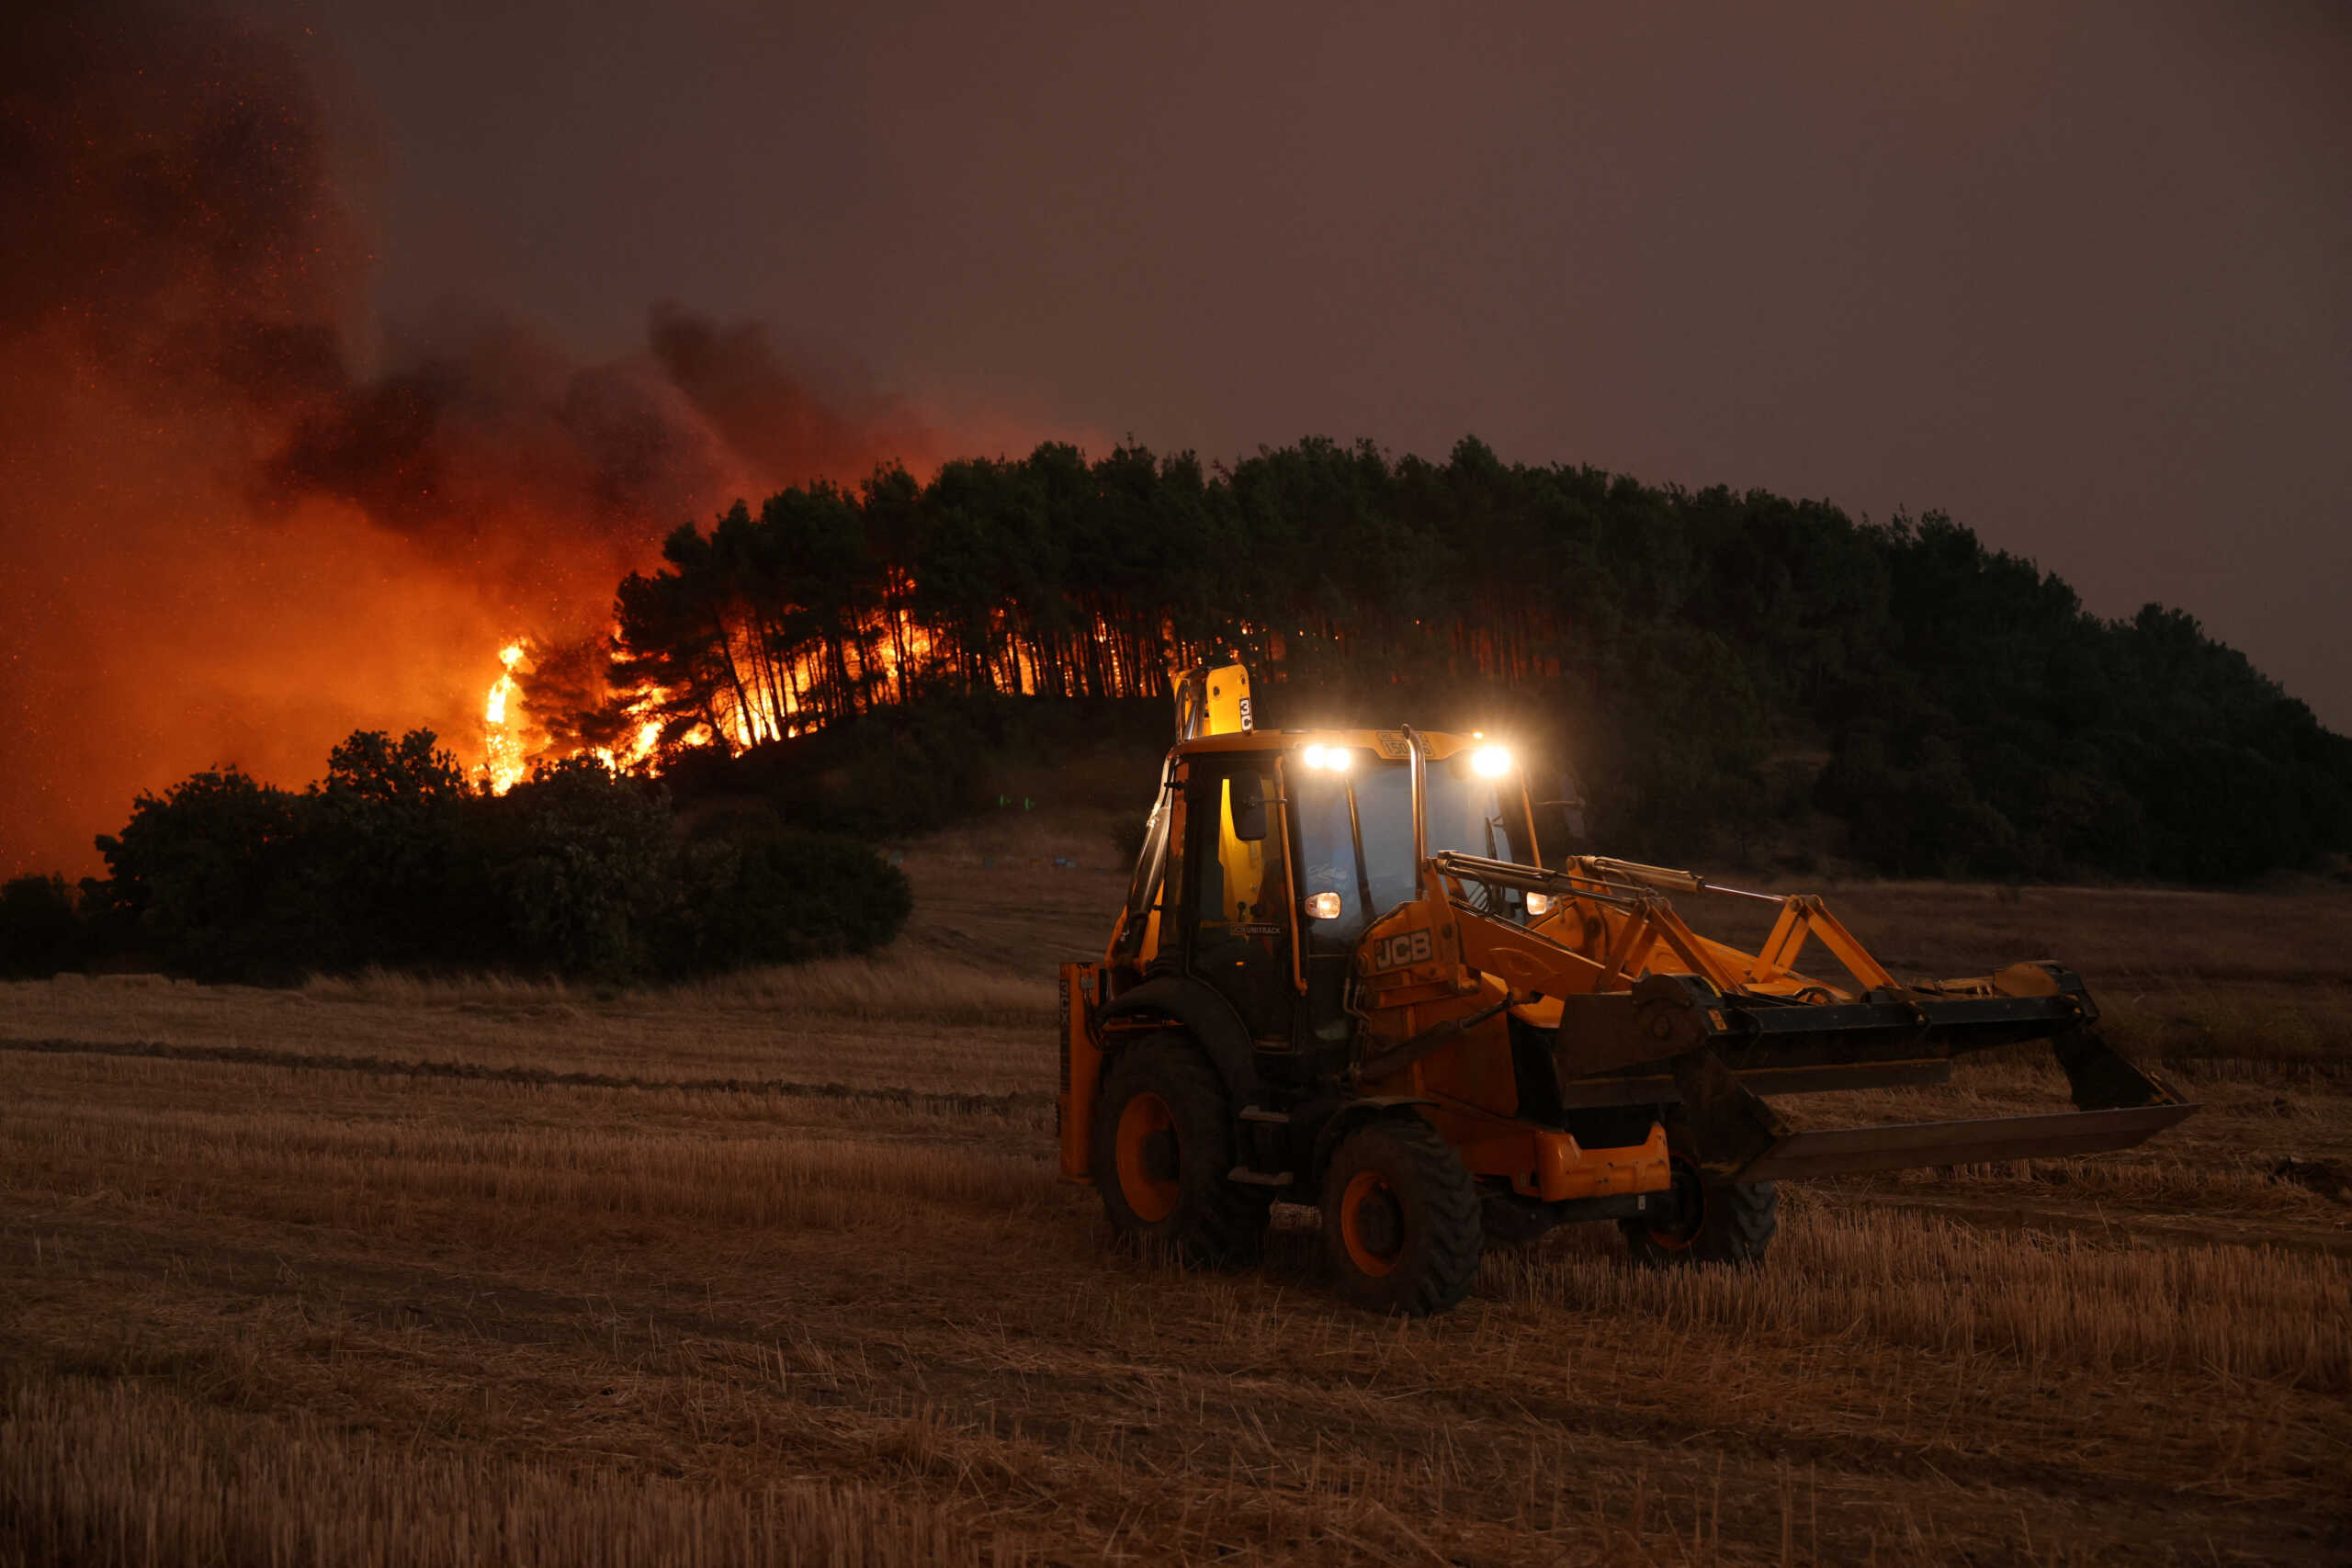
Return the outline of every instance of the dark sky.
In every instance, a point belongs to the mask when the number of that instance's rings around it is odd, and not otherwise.
[[[1939,508],[2071,580],[2103,615],[2157,599],[2185,606],[2342,729],[2352,728],[2352,667],[2343,632],[2352,569],[2352,9],[2331,3],[1356,6],[786,6],[729,0],[313,3],[301,8],[380,152],[384,308],[399,322],[452,297],[524,314],[582,354],[625,348],[654,299],[768,322],[803,355],[948,416],[1230,456],[1314,432],[1435,455],[1471,431],[1516,459],[1587,461],[1657,481],[1765,487],[1871,513]]]
[[[674,524],[792,482],[1062,437],[1234,457],[1315,434],[1440,457],[1466,433],[1522,461],[1590,463],[1657,482],[1762,487],[1878,517],[1939,508],[2069,579],[2101,615],[2173,603],[2352,732],[2352,660],[2341,652],[2352,546],[2352,6],[2339,0],[1381,6],[800,6],[717,0],[83,0],[0,9],[0,867],[94,869],[89,844],[133,795],[219,762],[299,785],[352,728],[429,727],[474,761],[500,648],[593,633],[616,581]]]

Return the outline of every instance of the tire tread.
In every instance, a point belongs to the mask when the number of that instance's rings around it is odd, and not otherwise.
[[[1335,1154],[1334,1166],[1346,1159],[1350,1145],[1369,1134],[1380,1136],[1397,1145],[1429,1221],[1428,1250],[1411,1279],[1391,1285],[1394,1276],[1374,1279],[1354,1273],[1345,1258],[1344,1246],[1335,1233],[1328,1242],[1346,1293],[1364,1306],[1416,1316],[1442,1313],[1458,1304],[1468,1293],[1484,1256],[1483,1198],[1454,1149],[1425,1121],[1417,1115],[1376,1120],[1352,1133]],[[1326,1190],[1336,1191],[1339,1186],[1327,1177]]]
[[[1114,1228],[1128,1242],[1165,1244],[1185,1263],[1231,1267],[1257,1259],[1270,1222],[1271,1195],[1227,1180],[1237,1144],[1227,1091],[1213,1066],[1187,1037],[1165,1033],[1139,1040],[1119,1052],[1104,1068],[1104,1091],[1098,1102],[1092,1155],[1096,1184]],[[1208,1178],[1186,1183],[1186,1193],[1174,1213],[1157,1224],[1138,1221],[1117,1196],[1114,1137],[1118,1111],[1134,1090],[1147,1088],[1159,1094],[1178,1118],[1216,1131],[1206,1148],[1191,1151],[1194,1160],[1205,1154]]]
[[[1777,1184],[1762,1182],[1748,1184],[1710,1184],[1704,1188],[1704,1209],[1700,1230],[1686,1247],[1670,1247],[1656,1241],[1643,1220],[1620,1222],[1634,1261],[1653,1269],[1699,1266],[1760,1267],[1779,1228]]]

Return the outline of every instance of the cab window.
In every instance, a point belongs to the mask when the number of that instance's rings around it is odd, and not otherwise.
[[[1270,771],[1251,765],[1236,767],[1207,782],[1214,794],[1214,809],[1203,813],[1204,838],[1213,831],[1215,840],[1202,842],[1201,878],[1195,900],[1196,919],[1203,929],[1241,926],[1279,919],[1287,895],[1269,878],[1270,864],[1277,873],[1282,867],[1280,837],[1269,831],[1269,804],[1276,792]]]
[[[1291,792],[1298,829],[1303,894],[1335,893],[1341,902],[1339,918],[1308,921],[1305,934],[1309,953],[1351,952],[1369,924],[1417,895],[1412,855],[1410,764],[1374,760],[1361,753],[1347,770],[1294,769]],[[1532,865],[1536,854],[1517,776],[1499,781],[1477,777],[1462,753],[1428,765],[1427,843],[1430,852],[1448,851]],[[1494,904],[1495,912],[1517,919],[1519,894],[1481,888],[1477,896]]]
[[[1295,982],[1291,944],[1293,896],[1281,816],[1279,776],[1272,759],[1232,759],[1207,770],[1196,763],[1188,805],[1193,883],[1191,891],[1193,967],[1229,998],[1261,1039],[1288,1034],[1290,994]]]

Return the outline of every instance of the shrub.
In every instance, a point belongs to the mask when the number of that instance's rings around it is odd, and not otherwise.
[[[329,926],[312,899],[317,886],[299,874],[304,798],[265,785],[232,767],[193,774],[160,796],[141,793],[122,832],[96,840],[112,875],[102,886],[102,902],[170,967],[205,978],[285,978],[316,965]]]
[[[503,911],[504,959],[528,968],[614,979],[631,978],[653,967],[655,928],[677,898],[669,805],[658,786],[616,774],[594,758],[573,758],[542,769],[505,796],[482,803],[501,829],[489,847],[487,874]]]
[[[306,795],[300,872],[312,886],[307,904],[322,909],[326,921],[315,951],[324,968],[463,961],[483,943],[481,878],[467,862],[463,815],[472,793],[456,759],[435,746],[433,733],[419,729],[396,741],[381,732],[356,732],[331,752],[327,777]]]
[[[54,874],[27,874],[0,885],[0,976],[14,977],[45,977],[79,961],[85,931],[74,894],[62,878]]]
[[[160,796],[141,795],[122,833],[98,840],[111,874],[87,898],[117,942],[200,977],[279,981],[308,972],[403,965],[492,966],[608,981],[865,953],[892,940],[912,908],[906,878],[856,840],[786,826],[771,808],[712,821],[682,844],[666,790],[582,757],[543,767],[503,797],[477,792],[428,730],[392,739],[379,732],[357,732],[333,751],[326,779],[299,795],[261,784],[233,768],[196,774]],[[0,900],[0,965],[47,973],[87,934],[57,878],[22,878]]]
[[[685,847],[682,858],[682,897],[668,933],[669,966],[677,973],[692,973],[866,953],[893,940],[911,911],[911,891],[904,874],[866,846],[848,838],[783,827],[763,814],[718,823]]]

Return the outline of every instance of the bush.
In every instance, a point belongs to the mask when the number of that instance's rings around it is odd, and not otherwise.
[[[313,959],[322,968],[462,962],[483,941],[481,878],[466,854],[465,812],[474,795],[455,758],[436,747],[431,732],[419,730],[394,740],[380,732],[356,732],[332,751],[326,778],[306,795],[298,861],[311,889],[302,903],[322,912],[322,921]]]
[[[676,901],[675,855],[668,801],[656,785],[617,775],[594,759],[576,757],[542,770],[505,795],[481,803],[501,829],[487,849],[487,874],[504,915],[502,960],[530,969],[611,979],[632,979],[654,969],[659,924]]]
[[[892,941],[912,909],[911,891],[905,875],[864,844],[843,837],[781,827],[757,818],[738,818],[688,844],[682,858],[682,896],[670,937],[669,966],[677,973],[695,973],[869,952]]]
[[[542,768],[503,797],[476,791],[427,730],[401,737],[359,731],[334,750],[326,779],[299,795],[261,784],[234,769],[196,774],[160,796],[141,795],[122,833],[99,840],[111,876],[87,885],[85,923],[57,878],[19,878],[0,900],[0,965],[52,968],[100,930],[111,943],[200,977],[268,981],[368,966],[501,967],[613,982],[867,952],[895,938],[912,907],[906,878],[854,839],[789,828],[769,808],[711,821],[683,843],[665,788],[580,757]]]
[[[0,977],[46,977],[80,961],[85,931],[74,893],[62,878],[54,874],[27,874],[0,885]]]
[[[261,784],[233,768],[196,773],[160,796],[141,793],[122,832],[96,840],[112,875],[100,886],[103,911],[169,967],[204,978],[288,979],[319,964],[332,929],[314,901],[318,883],[302,875],[299,840],[304,822],[304,798]]]
[[[481,928],[466,872],[461,815],[473,796],[454,760],[422,729],[395,741],[378,732],[356,732],[332,752],[327,779],[299,795],[260,784],[233,767],[195,774],[160,795],[141,794],[122,833],[97,839],[110,875],[92,884],[95,921],[111,945],[138,951],[169,968],[204,978],[282,982],[316,970],[467,960]]]

